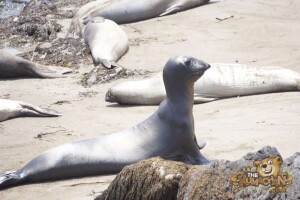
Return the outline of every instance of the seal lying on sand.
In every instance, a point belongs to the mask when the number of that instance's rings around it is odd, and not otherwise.
[[[0,176],[0,189],[25,183],[46,181],[76,177],[96,175],[119,172],[125,166],[136,162],[140,160],[156,156],[160,156],[165,159],[182,160],[194,164],[203,164],[209,162],[199,151],[194,133],[193,104],[193,100],[194,82],[201,77],[210,66],[202,61],[189,57],[176,57],[170,59],[166,64],[163,71],[163,77],[167,93],[167,97],[160,105],[157,111],[144,121],[124,131],[91,139],[84,140],[62,145],[47,151],[32,160],[16,172],[6,172]]]
[[[65,77],[64,73],[70,73],[71,69],[63,67],[53,66],[45,66],[40,64],[34,63],[31,62],[22,58],[11,54],[3,50],[0,50],[0,79],[15,78],[24,78],[22,77],[31,78],[29,77],[36,78],[61,78]]]
[[[233,97],[260,94],[276,92],[300,91],[300,74],[291,70],[277,67],[261,67],[257,68],[239,64],[212,64],[211,69],[206,72],[204,76],[195,83],[194,98],[194,103],[203,103],[213,101],[219,99]],[[109,102],[116,102],[122,104],[157,105],[165,98],[166,93],[164,87],[161,73],[149,79],[138,81],[128,81],[117,85],[113,87],[107,92],[105,100]]]
[[[106,0],[101,0],[97,1],[91,2],[82,7],[74,17],[68,32],[68,37],[80,34],[80,32],[83,26],[95,17],[99,16],[112,20],[118,24],[122,24],[135,22],[157,17],[171,14],[189,9],[205,4],[209,2],[209,0],[114,0],[110,1]]]
[[[61,114],[55,111],[50,109],[42,108],[23,102],[19,101],[8,100],[4,99],[0,99],[0,122],[8,119],[20,117],[25,117],[29,116],[38,117],[54,117],[61,116]]]
[[[114,22],[110,20],[100,17],[96,17],[90,21],[86,26],[83,31],[83,37],[85,41],[88,45],[91,51],[94,63],[96,65],[102,64],[105,67],[110,69],[110,68],[118,66],[116,62],[127,52],[128,48],[128,38],[126,34],[121,27]]]

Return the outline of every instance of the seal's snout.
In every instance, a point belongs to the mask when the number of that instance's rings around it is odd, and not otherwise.
[[[196,65],[196,71],[195,69],[196,73],[197,74],[201,74],[202,76],[204,72],[211,67],[209,64],[204,62],[200,60],[199,59]]]
[[[110,103],[116,102],[116,97],[113,95],[112,94],[110,89],[106,94],[105,99],[106,102],[112,102]]]
[[[203,63],[202,67],[204,71],[205,71],[211,67],[209,64],[205,63]]]
[[[207,69],[209,69],[211,67],[208,63],[207,65]]]

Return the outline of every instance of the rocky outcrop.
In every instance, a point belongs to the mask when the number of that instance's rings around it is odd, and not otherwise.
[[[281,162],[281,166],[278,170],[282,174],[293,179],[287,178],[285,187],[276,187],[259,184],[255,186],[251,185],[246,187],[236,187],[239,185],[237,173],[247,174],[249,172],[257,173],[258,166],[254,167],[254,162],[276,157],[280,155],[276,148],[267,146],[254,153],[248,153],[240,159],[232,162],[224,160],[213,161],[208,165],[203,165],[193,166],[178,162],[172,161],[167,161],[160,158],[154,158],[147,160],[125,167],[111,184],[108,189],[104,191],[102,195],[98,196],[96,200],[109,199],[189,199],[187,200],[211,199],[300,199],[300,153],[297,153]]]
[[[152,158],[152,159],[141,161],[136,164],[125,167],[117,176],[106,191],[102,195],[97,197],[96,200],[115,200],[136,199],[159,200],[169,200],[176,199],[178,188],[178,184],[184,173],[186,173],[190,166],[180,162],[171,161],[167,161],[160,158]]]
[[[178,192],[177,199],[201,200],[214,199],[233,199],[234,195],[233,190],[229,187],[229,183],[227,174],[222,174],[218,167],[208,166],[194,166],[186,173],[182,179],[179,184],[179,188]]]

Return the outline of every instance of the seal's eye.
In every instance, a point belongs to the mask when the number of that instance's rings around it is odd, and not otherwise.
[[[184,63],[185,65],[186,66],[190,66],[191,65],[191,61],[192,60],[188,59],[187,60],[186,59]]]
[[[272,161],[270,159],[268,162],[268,165],[272,165]]]

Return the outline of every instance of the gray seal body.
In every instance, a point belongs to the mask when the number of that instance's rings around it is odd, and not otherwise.
[[[192,110],[193,106],[193,97],[194,83],[210,66],[202,61],[189,57],[176,57],[169,59],[164,68],[163,76],[167,93],[167,97],[160,105],[157,111],[144,121],[124,131],[91,139],[84,140],[62,145],[47,151],[38,156],[16,172],[9,172],[3,173],[0,177],[0,188],[4,188],[25,183],[46,181],[76,177],[83,176],[98,175],[119,172],[125,166],[136,162],[140,160],[156,156],[160,156],[165,159],[182,160],[194,164],[203,164],[209,161],[200,153],[194,132],[194,122]]]
[[[4,99],[0,99],[0,122],[10,119],[20,117],[30,117],[28,116],[35,117],[56,117],[61,115],[61,114],[51,109],[38,107],[31,104],[19,101],[8,100]]]
[[[208,0],[143,0],[114,0],[110,1],[106,0],[99,0],[101,1],[91,2],[82,7],[74,17],[67,35],[70,36],[80,34],[82,27],[95,17],[100,16],[106,19],[109,19],[119,24],[131,23],[171,14],[189,9],[208,3]]]
[[[206,72],[204,76],[195,83],[194,92],[194,103],[204,103],[220,99],[234,97],[279,92],[296,91],[300,91],[300,74],[292,70],[278,67],[252,67],[240,64],[211,64],[211,68]],[[159,104],[165,97],[166,93],[161,72],[159,74],[149,79],[137,81],[129,81],[118,84],[109,89],[106,95],[106,101],[111,102],[116,102],[122,104],[151,105]]]
[[[45,66],[40,64],[34,63],[17,56],[11,54],[3,50],[0,50],[0,79],[17,78],[61,78],[65,77],[64,73],[69,73],[72,71],[68,68],[55,66]]]

